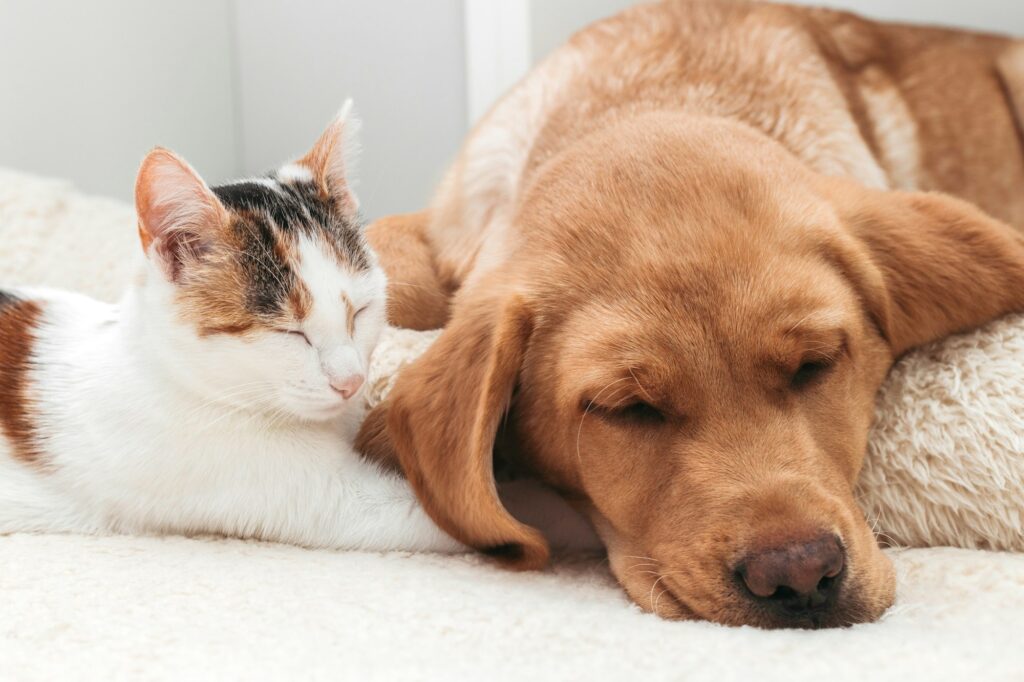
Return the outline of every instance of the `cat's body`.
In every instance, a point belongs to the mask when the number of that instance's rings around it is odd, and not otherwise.
[[[321,422],[278,421],[196,393],[165,377],[148,352],[140,352],[129,300],[116,307],[66,292],[14,291],[20,302],[38,305],[40,313],[27,381],[34,421],[42,432],[34,459],[28,462],[6,438],[0,439],[0,532],[39,532],[210,533],[260,538],[310,546],[375,549],[450,549],[456,546],[425,517],[404,481],[365,461],[350,447],[359,411]]]
[[[352,446],[362,411],[359,393],[369,356],[385,320],[385,279],[355,220],[355,202],[345,183],[341,116],[306,157],[268,177],[209,189],[182,160],[163,150],[153,151],[141,169],[136,195],[145,262],[121,302],[110,306],[76,294],[40,289],[0,289],[0,532],[216,533],[322,547],[363,549],[454,550],[460,547],[429,520],[404,480],[362,459]]]

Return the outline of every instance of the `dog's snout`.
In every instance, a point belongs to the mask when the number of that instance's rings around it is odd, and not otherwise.
[[[839,538],[832,534],[824,534],[812,540],[792,542],[749,555],[738,565],[736,572],[754,599],[772,608],[783,617],[800,618],[813,612],[826,610],[834,604],[845,562],[845,553]]]

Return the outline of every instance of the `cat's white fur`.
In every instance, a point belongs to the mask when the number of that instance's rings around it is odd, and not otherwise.
[[[375,550],[455,551],[462,548],[428,519],[405,480],[362,459],[352,446],[362,414],[358,397],[345,400],[329,385],[332,377],[366,374],[369,355],[385,322],[385,276],[377,265],[362,273],[343,268],[313,236],[300,237],[298,274],[313,297],[299,334],[266,332],[246,337],[229,334],[202,336],[178,315],[174,302],[175,285],[151,247],[137,278],[118,305],[107,305],[77,294],[43,289],[7,290],[20,298],[38,302],[41,308],[27,385],[36,441],[44,456],[35,463],[16,458],[13,446],[0,434],[0,532],[169,533],[212,533],[320,547]],[[163,216],[185,223],[205,220],[201,208],[176,195],[177,185],[158,189],[175,208]],[[353,336],[349,337],[343,293],[361,312]],[[284,179],[309,175],[304,167],[291,166]]]
[[[354,405],[337,419],[301,421],[275,407],[272,392],[287,400],[294,390],[315,411],[328,408],[331,399],[314,356],[285,346],[305,343],[285,336],[250,345],[228,339],[200,339],[153,301],[165,295],[160,284],[132,292],[116,307],[73,294],[40,290],[15,290],[17,294],[43,303],[47,336],[36,343],[30,389],[47,457],[44,471],[14,459],[0,438],[0,532],[216,533],[314,546],[363,549],[455,550],[460,547],[428,520],[405,481],[363,460],[351,446],[361,413]],[[346,362],[364,362],[365,355],[344,340],[324,342]],[[325,277],[322,287],[357,289],[360,283]],[[369,347],[376,332],[367,328],[361,340]]]

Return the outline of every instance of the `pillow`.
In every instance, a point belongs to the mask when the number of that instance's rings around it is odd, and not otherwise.
[[[34,176],[0,168],[0,286],[21,285],[39,285],[79,291],[111,303],[119,298],[142,253],[138,240],[135,215],[131,207],[118,201],[87,196],[79,193],[68,183]]]
[[[895,544],[911,546],[949,545],[970,548],[1024,551],[1024,315],[1010,315],[973,332],[950,337],[907,354],[892,369],[879,394],[867,454],[858,487],[858,496],[869,520]]]
[[[1024,314],[998,320],[977,331],[952,337],[910,353],[896,364],[878,396],[876,419],[856,495],[883,542],[904,546],[952,545],[961,547],[1024,551]],[[107,301],[117,300],[140,254],[132,208],[119,202],[80,195],[69,184],[0,169],[0,284],[42,284],[81,291]],[[366,400],[373,406],[385,398],[401,368],[423,353],[440,333],[388,329],[372,359]]]

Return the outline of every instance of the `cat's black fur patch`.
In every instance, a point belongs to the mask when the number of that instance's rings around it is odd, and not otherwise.
[[[316,221],[307,217],[302,204],[293,196],[266,185],[255,182],[240,182],[213,189],[216,195],[228,209],[240,213],[250,213],[267,216],[281,229],[286,231],[302,229],[309,230],[317,229]]]
[[[371,264],[358,220],[350,216],[331,200],[325,199],[311,182],[280,182],[272,175],[266,179],[273,185],[258,181],[244,181],[211,188],[225,207],[235,215],[233,228],[242,245],[242,264],[249,280],[249,287],[246,293],[247,306],[254,314],[272,316],[281,311],[295,282],[295,275],[290,266],[278,257],[278,233],[300,233],[329,241],[357,270],[368,270]]]
[[[324,199],[312,183],[280,183],[281,190],[291,197],[295,202],[309,211],[310,219],[337,244],[347,256],[354,267],[360,270],[369,269],[370,263],[362,233],[362,229],[359,219],[351,217],[332,201]]]
[[[213,188],[214,193],[229,210],[239,213],[268,217],[277,228],[285,232],[294,231],[327,237],[346,255],[354,267],[361,270],[369,269],[370,265],[359,222],[346,214],[333,201],[325,199],[311,182],[279,182],[269,177],[276,184],[272,187],[259,182],[245,181]]]
[[[272,228],[265,221],[244,214],[236,219],[234,226],[243,244],[241,258],[241,264],[248,278],[248,285],[246,293],[246,307],[256,315],[273,316],[280,312],[295,282],[295,276],[290,266],[275,255],[276,237]]]

